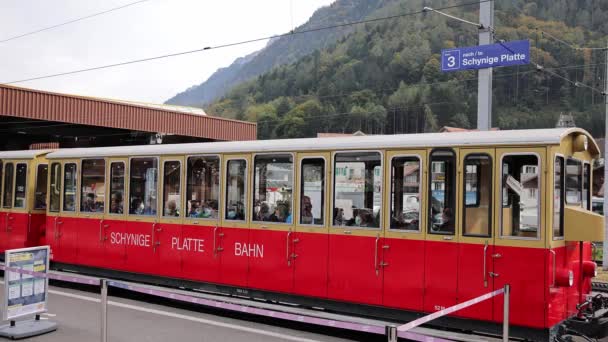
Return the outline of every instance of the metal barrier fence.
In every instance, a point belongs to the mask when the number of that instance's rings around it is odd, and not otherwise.
[[[100,286],[101,301],[101,327],[100,336],[101,342],[108,342],[108,288],[112,287],[148,295],[214,308],[295,322],[368,333],[386,336],[389,342],[395,342],[400,338],[423,342],[449,342],[450,340],[425,335],[410,331],[412,329],[435,319],[463,309],[489,299],[500,294],[504,294],[504,308],[503,341],[508,341],[509,332],[509,284],[503,288],[412,321],[401,326],[368,324],[331,319],[267,309],[200,297],[171,292],[112,280],[71,276],[54,273],[42,273],[4,266],[0,264],[0,270],[30,275],[40,278],[46,278],[64,282],[96,286]]]

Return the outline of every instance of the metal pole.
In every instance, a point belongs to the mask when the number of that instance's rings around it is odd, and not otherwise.
[[[107,298],[108,288],[106,279],[102,279],[101,282],[101,342],[107,342]]]
[[[490,130],[491,126],[492,108],[492,68],[488,68],[484,69],[480,69],[478,76],[478,103],[477,124],[477,128],[482,131],[486,130]],[[484,26],[479,31],[479,45],[493,44],[493,37],[492,32],[494,25],[494,1],[480,3],[480,24]]]
[[[608,157],[608,64],[605,66],[605,75],[604,98],[606,115],[605,116],[605,133],[604,142],[605,146],[604,157],[604,185],[603,189],[604,193],[604,208],[603,208],[605,219],[604,235],[603,250],[603,269],[608,271],[608,220],[606,220],[606,216],[608,213],[608,169],[607,165]],[[607,46],[606,54],[606,58],[607,64],[608,62],[608,48]]]
[[[387,326],[386,327],[386,331],[387,341],[390,342],[398,342],[398,337],[397,326],[391,325]]]
[[[504,286],[504,293],[503,298],[504,296],[503,313],[503,342],[508,342],[509,340],[509,318],[510,290],[510,284],[509,286],[508,284]]]

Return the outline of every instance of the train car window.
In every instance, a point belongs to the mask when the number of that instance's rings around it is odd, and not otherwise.
[[[421,166],[419,157],[407,156],[409,157],[396,157],[391,160],[391,221],[390,228],[394,229],[415,231],[419,231],[420,213]]]
[[[503,199],[503,206],[501,216],[501,235],[505,237],[533,238],[540,239],[540,201],[541,197],[539,192],[540,186],[540,163],[539,159],[536,155],[528,154],[522,154],[520,155],[507,155],[503,157],[503,176],[501,188]],[[508,165],[507,173],[504,172],[504,165]],[[504,199],[504,195],[508,197],[508,201]],[[509,205],[504,206],[505,202]]]
[[[77,167],[75,163],[69,163],[64,165],[64,183],[63,206],[62,210],[72,212],[76,211],[76,202],[77,180]]]
[[[566,203],[571,204],[580,205],[582,202],[582,165],[581,161],[572,158],[568,158],[566,162],[566,176],[565,180],[566,186]]]
[[[61,163],[51,163],[51,174],[50,181],[49,212],[59,212],[60,208],[60,199],[62,188],[61,190],[62,185],[61,178]]]
[[[245,220],[246,210],[245,206],[247,165],[246,160],[229,160],[227,163],[226,192],[225,215],[225,220]]]
[[[464,175],[464,200],[466,205],[463,208],[463,236],[491,237],[491,231],[492,185],[492,161],[490,156],[481,154],[473,154],[466,157],[464,163],[465,174]]]
[[[15,186],[14,203],[13,208],[22,208],[20,209],[26,208],[27,202],[26,204],[27,184],[27,164],[23,163],[16,164]]]
[[[349,152],[347,153],[337,153],[334,158],[334,192],[333,225],[338,226],[351,226],[365,228],[380,228],[380,223],[382,192],[382,183],[381,154],[377,152]]]
[[[428,229],[430,234],[455,235],[455,209],[456,187],[456,157],[454,152],[450,150],[436,150],[431,153],[430,160],[431,171],[429,175],[430,180],[429,195],[429,220]]]
[[[14,163],[7,163],[5,169],[4,179],[3,194],[3,208],[11,208],[13,201],[13,189],[14,167]]]
[[[163,216],[168,217],[179,217],[181,214],[181,161],[165,161],[163,168]]]
[[[39,210],[45,210],[47,206],[47,197],[46,199],[47,194],[48,174],[48,164],[40,164],[37,166],[36,181],[34,205],[34,209]]]
[[[110,194],[109,214],[116,214],[120,215],[124,213],[125,183],[125,164],[122,162],[112,162],[110,165]]]
[[[300,214],[299,223],[303,225],[324,225],[325,193],[325,160],[322,158],[307,158],[302,160],[301,165],[300,209]]]
[[[3,169],[3,162],[4,161],[0,160],[0,193],[1,195],[3,193],[2,190],[4,170]],[[0,205],[1,205],[2,201],[2,197],[0,194]]]
[[[256,155],[254,161],[255,168],[254,181],[254,195],[252,215],[252,221],[264,221],[282,223],[292,223],[293,165],[293,157],[288,154],[280,154],[275,155]]]
[[[154,216],[157,214],[157,200],[158,178],[158,158],[132,158],[130,164],[129,203],[130,205],[129,214],[133,215]]]
[[[81,194],[80,198],[81,202],[80,209],[81,212],[104,213],[105,191],[105,159],[86,159],[82,161],[82,169]]]
[[[186,217],[199,218],[217,219],[219,215],[220,177],[220,158],[215,156],[196,156],[188,158],[187,171],[187,191],[186,195],[187,205]]]
[[[553,203],[553,238],[563,238],[563,222],[564,216],[563,217],[564,198],[564,158],[560,156],[555,157],[554,174]]]
[[[583,166],[583,207],[587,210],[591,210],[591,193],[590,189],[591,179],[591,173],[590,164],[588,163],[584,163]]]

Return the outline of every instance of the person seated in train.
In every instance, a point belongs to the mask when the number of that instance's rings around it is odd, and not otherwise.
[[[312,205],[311,200],[309,196],[304,196],[302,197],[301,210],[302,210],[301,215],[301,223],[304,224],[313,224],[313,220]]]
[[[359,219],[360,221],[359,214],[359,209],[355,208],[353,208],[353,216],[349,219],[346,221],[345,225],[350,226],[358,226]]]
[[[130,214],[138,215],[142,215],[144,212],[144,208],[143,201],[138,197],[134,197],[131,203]]]
[[[167,206],[165,209],[165,216],[172,216],[177,217],[180,215],[175,200],[171,200],[167,202]]]
[[[269,221],[274,222],[285,222],[286,215],[286,209],[285,205],[281,204],[280,204],[275,207],[275,210],[273,214],[269,216]]]
[[[205,218],[211,218],[212,216],[212,208],[210,207],[209,202],[205,201],[199,213],[198,212],[198,217]]]
[[[442,220],[441,229],[439,230],[444,231],[451,232],[455,231],[455,227],[453,214],[451,208],[447,207],[443,210],[442,216]]]
[[[113,192],[111,196],[111,200],[110,213],[117,214],[122,214],[123,212],[123,198],[121,193],[119,192]]]
[[[258,221],[269,221],[270,219],[271,214],[270,213],[270,209],[267,203],[267,202],[264,201],[260,204],[256,219]]]
[[[83,206],[83,211],[86,212],[94,212],[96,211],[95,194],[93,193],[88,193],[84,199]]]
[[[343,225],[344,223],[344,212],[343,208],[334,208],[334,225],[339,226]]]
[[[147,201],[143,211],[143,214],[148,215],[156,215],[156,207],[155,202],[151,196]]]

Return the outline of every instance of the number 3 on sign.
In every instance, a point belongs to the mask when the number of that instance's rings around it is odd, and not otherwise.
[[[447,64],[449,68],[452,68],[456,66],[456,58],[453,56],[449,56],[447,60],[448,60],[448,63]]]

